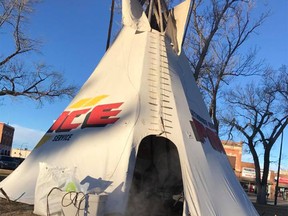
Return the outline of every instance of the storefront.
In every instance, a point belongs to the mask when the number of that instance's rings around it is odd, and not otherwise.
[[[241,142],[226,141],[222,141],[222,143],[230,163],[235,173],[235,174],[243,188],[247,193],[257,193],[256,181],[255,180],[256,176],[255,171],[255,167],[254,163],[250,162],[242,162],[242,147],[243,143]],[[288,199],[288,170],[281,170],[280,173],[278,189],[278,196],[284,199]],[[267,197],[274,200],[276,186],[277,176],[276,178],[277,173],[272,170],[268,172],[267,187]],[[261,176],[262,178],[262,171]]]
[[[278,197],[284,199],[282,200],[287,200],[288,198],[288,177],[286,177],[280,176],[279,178],[278,193]],[[275,180],[277,181],[277,177]]]
[[[255,181],[256,177],[255,169],[250,167],[242,167],[241,177],[239,179],[240,183],[245,191],[248,193],[257,193],[256,180]],[[271,196],[273,193],[274,195],[274,191],[272,187],[273,182],[270,181],[271,177],[271,172],[269,171],[268,177],[267,182],[268,180],[267,187],[267,197]],[[261,170],[261,174],[262,176],[262,172]]]

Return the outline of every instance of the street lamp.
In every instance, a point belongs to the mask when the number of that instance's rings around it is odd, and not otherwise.
[[[279,157],[278,166],[277,177],[275,190],[274,205],[277,205],[278,189],[279,181],[280,170],[281,162],[282,151],[283,139],[283,130],[281,136],[280,150]]]

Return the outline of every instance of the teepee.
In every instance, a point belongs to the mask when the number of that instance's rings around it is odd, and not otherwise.
[[[258,215],[235,176],[231,168],[219,139],[214,129],[203,100],[195,83],[188,61],[181,49],[190,10],[190,0],[185,1],[168,11],[163,1],[158,0],[152,1],[122,0],[123,28],[94,71],[77,95],[50,128],[25,161],[12,173],[0,185],[10,198],[25,203],[34,204],[36,186],[40,162],[63,167],[76,167],[76,175],[81,184],[88,183],[90,189],[97,188],[107,195],[104,211],[105,215],[176,215],[209,216],[249,216]]]

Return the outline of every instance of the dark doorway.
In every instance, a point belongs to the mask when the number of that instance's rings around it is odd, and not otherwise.
[[[183,208],[183,186],[180,162],[178,152],[176,146],[169,140],[163,137],[151,135],[146,137],[141,141],[137,155],[133,178],[130,191],[126,215],[129,216],[182,216]]]

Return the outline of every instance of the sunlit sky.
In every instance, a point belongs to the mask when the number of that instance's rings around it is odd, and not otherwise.
[[[34,11],[30,18],[27,32],[34,38],[42,41],[41,52],[37,56],[33,55],[26,55],[27,61],[40,61],[52,66],[54,70],[62,71],[68,83],[71,83],[81,87],[93,71],[97,65],[104,53],[106,44],[110,12],[110,7],[111,1],[103,0],[98,1],[92,0],[87,0],[83,1],[77,0],[50,0],[48,1],[43,1],[36,6]],[[0,100],[0,122],[10,123],[15,129],[15,135],[13,145],[16,148],[25,148],[32,149],[47,130],[68,104],[70,100],[57,100],[53,103],[46,103],[40,108],[36,102],[22,98],[16,98],[2,97]],[[261,11],[271,9],[271,15],[250,39],[247,47],[256,46],[260,48],[259,54],[259,58],[265,58],[274,68],[278,68],[283,64],[288,65],[288,0],[258,0],[255,12],[256,17]],[[284,136],[284,145],[283,152],[285,156],[283,162],[288,170],[288,143],[288,134]],[[272,159],[277,160],[279,149],[279,142],[275,146]],[[121,20],[115,18],[113,24],[115,29],[121,27]],[[250,156],[245,156],[244,160],[251,160]],[[9,48],[4,46],[4,50]]]

